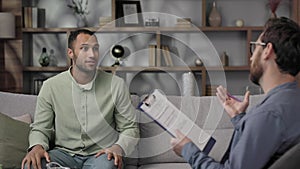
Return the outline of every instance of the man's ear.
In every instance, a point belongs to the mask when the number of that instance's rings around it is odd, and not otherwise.
[[[72,49],[68,48],[67,51],[67,55],[68,53],[69,58],[74,59],[74,54]]]
[[[263,51],[263,59],[269,59],[273,57],[277,57],[275,56],[274,45],[271,43],[267,43],[267,44]]]

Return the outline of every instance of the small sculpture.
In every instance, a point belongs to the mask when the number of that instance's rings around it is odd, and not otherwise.
[[[113,67],[116,66],[120,66],[120,61],[124,55],[125,51],[125,49],[120,45],[116,45],[112,47],[110,51],[111,56],[115,59],[115,63],[111,66]]]

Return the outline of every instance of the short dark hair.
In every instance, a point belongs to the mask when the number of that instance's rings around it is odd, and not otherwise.
[[[285,17],[281,17],[279,18],[272,18],[268,20],[265,26],[265,29],[263,33],[261,38],[262,42],[267,43],[272,43],[276,56],[277,56],[275,60],[279,68],[283,73],[287,73],[293,76],[296,76],[300,70],[300,28],[298,24],[292,20]]]
[[[68,48],[73,49],[72,46],[73,43],[76,39],[78,35],[82,33],[85,34],[92,35],[90,36],[94,35],[94,32],[91,31],[86,29],[77,29],[79,30],[71,31],[70,34],[68,38]]]

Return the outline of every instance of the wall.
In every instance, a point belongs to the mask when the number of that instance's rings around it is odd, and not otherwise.
[[[129,49],[130,56],[125,59],[122,66],[148,66],[148,44],[155,41],[155,35],[144,33],[129,34],[123,33],[107,33],[98,36],[101,46],[100,50],[102,57],[100,65],[103,66],[108,66],[112,65],[114,61],[109,54],[109,50],[113,44],[120,43]],[[168,94],[177,95],[181,93],[180,90],[182,82],[181,79],[182,74],[176,74],[172,73],[168,74],[158,73],[160,74],[147,73],[133,74],[129,73],[124,75],[130,88],[131,92],[137,93],[141,95],[149,92],[154,88],[160,88]],[[160,17],[161,22],[161,26],[168,26],[175,24],[176,18],[170,14],[174,14],[178,11],[181,17],[191,17],[197,26],[201,24],[201,1],[189,0],[188,3],[188,7],[199,11],[196,13],[181,8],[182,1],[169,1],[167,5],[165,1],[151,1],[154,3],[148,3],[148,1],[142,1],[142,11],[149,12],[163,11],[169,13],[171,13]],[[169,45],[171,49],[177,56],[179,61],[174,63],[178,65],[182,63],[188,66],[194,66],[194,60],[198,57],[195,53],[189,49],[189,46],[195,46],[197,47],[199,39],[196,39],[192,34],[187,36],[181,33],[182,34],[166,35],[163,40],[165,44]],[[57,9],[55,13],[46,12],[47,16],[47,22],[46,27],[76,27],[76,18],[67,6],[67,1],[52,1],[40,0],[37,4],[38,7],[45,8],[47,12],[54,8]],[[33,57],[34,55],[33,65],[39,66],[38,60],[42,47],[47,47],[48,50],[53,49],[59,61],[59,66],[63,66],[67,63],[65,54],[66,44],[66,35],[64,34],[59,35],[53,34],[41,35],[39,34],[34,36]],[[99,16],[107,16],[111,15],[111,9],[106,7],[111,5],[109,2],[95,1],[89,1],[89,9],[95,7],[99,7],[99,10],[90,10],[90,13],[87,17],[90,26],[98,26],[99,22]],[[177,36],[180,40],[174,41],[171,37]],[[204,42],[208,42],[205,38],[203,42],[199,42],[207,46]],[[207,56],[207,59],[203,58],[203,59],[208,61],[212,59]],[[211,64],[215,64],[216,61],[210,61]],[[196,37],[203,36],[204,35],[200,35]]]
[[[134,36],[124,33],[112,34],[99,35],[99,40],[101,44],[101,53],[102,57],[100,66],[110,66],[114,61],[109,55],[109,50],[112,45],[116,43],[121,43],[130,50],[130,56],[126,58],[123,64],[125,66],[137,66],[135,65],[147,66],[148,58],[147,47],[150,41],[155,41],[155,36],[147,34],[135,34]],[[246,26],[261,26],[269,16],[267,1],[256,0],[250,1],[227,0],[225,1],[217,1],[218,8],[223,16],[223,26],[233,26],[236,18],[244,18]],[[141,95],[149,92],[154,88],[161,88],[168,94],[179,95],[182,82],[181,74],[168,74],[134,73],[125,75],[126,79],[131,91]],[[225,51],[230,55],[229,63],[232,66],[247,65],[247,60],[246,37],[245,32],[206,32],[206,35],[216,49],[214,55],[218,55]],[[182,17],[190,17],[197,26],[202,26],[202,1],[196,0],[141,0],[142,12],[164,12]],[[46,27],[50,28],[63,27],[76,27],[77,22],[77,18],[73,15],[72,10],[67,7],[69,0],[34,0],[34,4],[42,8],[46,8]],[[185,35],[176,34],[163,36],[163,43],[170,46],[174,55],[179,58],[179,63],[183,63],[189,66],[194,66],[194,60],[199,56],[191,48],[191,46],[201,46],[202,40],[194,39],[192,35]],[[59,61],[59,66],[63,66],[67,64],[66,53],[66,42],[67,36],[64,34],[39,34],[34,36],[33,55],[33,65],[38,65],[38,58],[41,52],[41,47],[47,47],[48,51],[54,48],[55,54]],[[248,79],[248,71],[242,72],[227,72],[220,75],[214,72],[210,72],[207,82],[213,85],[227,83],[229,91],[235,94],[243,94],[247,85],[251,85]],[[89,26],[98,26],[99,20],[99,16],[111,16],[111,0],[102,1],[94,0],[89,0],[88,8],[90,13],[87,17]],[[289,5],[288,1],[284,1],[279,7],[277,15],[281,16],[290,16]],[[169,18],[165,19],[161,18],[161,24],[165,26],[174,24],[174,20]],[[211,56],[202,51],[200,57],[204,60],[210,60]],[[178,40],[171,40],[175,36],[182,37]],[[28,5],[29,0],[23,0],[24,5]],[[260,9],[254,13],[252,9]],[[212,61],[207,64],[217,64]],[[202,77],[196,76],[197,80]],[[224,83],[224,75],[226,79]],[[245,9],[245,6],[250,7]]]
[[[0,71],[1,69],[0,77],[1,75],[0,89],[1,91],[20,92],[22,92],[22,85],[23,87],[22,80],[22,53],[21,20],[21,9],[22,5],[20,0],[0,0],[0,11],[5,12],[10,12],[14,14],[16,18],[15,17],[16,23],[16,37],[15,39],[7,40],[0,40],[0,46],[1,44],[0,51],[0,62],[3,64],[0,64]],[[0,24],[4,24],[6,23],[2,23]]]

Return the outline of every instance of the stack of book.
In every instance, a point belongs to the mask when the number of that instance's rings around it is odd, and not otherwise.
[[[166,45],[162,45],[161,47],[161,51],[157,51],[160,52],[161,52],[163,59],[156,55],[157,49],[157,45],[153,44],[151,44],[147,47],[149,47],[149,66],[162,66],[161,60],[165,60],[164,61],[165,66],[174,66],[170,51],[169,47]]]
[[[177,18],[176,28],[177,27],[191,27],[192,26],[191,22],[191,18]]]
[[[206,96],[216,96],[217,89],[218,85],[206,85]]]
[[[163,56],[166,66],[174,66],[173,61],[171,57],[170,50],[168,46],[166,45],[162,45],[162,52]]]
[[[34,83],[33,86],[34,84],[33,94],[38,95],[41,88],[43,84],[43,82],[47,79],[43,78],[41,79],[34,79]]]
[[[33,7],[23,7],[23,27],[26,28],[44,28],[46,23],[46,13],[45,9],[41,8]]]
[[[149,66],[156,66],[157,65],[156,61],[157,63],[156,56],[156,47],[158,47],[154,44],[149,44]]]
[[[103,16],[99,18],[99,25],[100,27],[104,26],[112,21],[112,17],[110,16]]]

